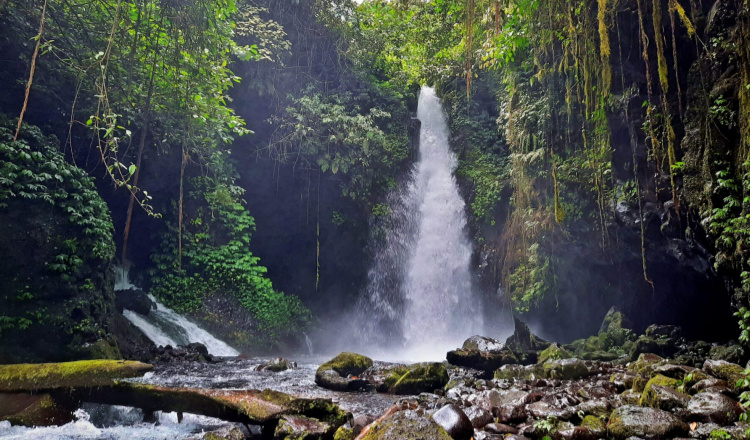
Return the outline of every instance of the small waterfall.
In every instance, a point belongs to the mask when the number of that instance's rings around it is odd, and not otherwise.
[[[306,345],[307,345],[308,351],[311,356],[314,354],[312,341],[310,340],[309,336],[305,333],[304,333]]]
[[[170,345],[174,347],[195,342],[204,344],[211,355],[220,356],[238,356],[239,352],[186,318],[158,301],[150,294],[149,297],[157,307],[147,315],[141,315],[130,310],[124,310],[122,315],[142,331],[157,346],[163,346]],[[127,269],[119,267],[116,270],[116,290],[127,290],[138,288],[129,282]]]
[[[374,228],[385,236],[375,250],[374,263],[369,273],[369,283],[367,293],[359,305],[364,342],[393,352],[401,344],[410,360],[443,359],[447,351],[460,345],[465,338],[482,329],[482,316],[476,309],[479,301],[473,291],[469,266],[472,252],[471,244],[466,233],[465,204],[460,195],[453,173],[457,166],[457,158],[449,147],[449,134],[445,114],[433,88],[423,87],[419,98],[418,117],[421,121],[419,162],[415,165],[407,182],[389,199],[390,215]]]

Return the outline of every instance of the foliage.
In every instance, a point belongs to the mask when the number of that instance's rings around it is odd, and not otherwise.
[[[184,224],[183,237],[182,263],[178,254],[175,226],[171,224],[172,233],[166,235],[160,252],[153,255],[152,286],[151,292],[179,311],[184,312],[196,311],[202,308],[203,301],[209,297],[220,293],[234,295],[257,321],[261,336],[267,343],[274,344],[287,337],[298,336],[310,323],[310,313],[295,296],[290,296],[274,290],[271,282],[266,275],[267,269],[259,264],[259,259],[250,252],[251,235],[255,229],[255,223],[240,199],[244,191],[228,177],[192,177],[188,203],[192,213]]]

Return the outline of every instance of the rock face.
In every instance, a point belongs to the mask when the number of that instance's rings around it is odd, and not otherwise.
[[[675,438],[688,432],[688,425],[674,415],[666,411],[629,405],[626,405],[615,410],[611,415],[608,430],[609,438],[618,439],[626,439],[630,437],[637,437],[647,439]]]
[[[320,365],[316,372],[315,379],[315,383],[321,387],[337,391],[356,391],[368,389],[371,385],[368,381],[356,378],[373,365],[372,359],[355,353],[343,352],[329,361]]]

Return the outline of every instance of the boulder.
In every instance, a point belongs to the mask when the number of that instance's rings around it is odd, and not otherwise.
[[[527,324],[515,317],[514,318],[514,323],[515,327],[514,334],[507,339],[505,345],[514,352],[541,351],[549,347],[550,343],[533,334],[530,330]]]
[[[448,383],[449,379],[448,373],[446,367],[440,363],[420,363],[407,366],[400,366],[392,369],[385,379],[386,391],[395,394],[419,394],[423,392],[432,392],[437,389],[441,389]]]
[[[359,440],[401,440],[405,439],[414,440],[452,440],[451,436],[439,425],[434,421],[430,419],[419,415],[413,411],[400,411],[380,419],[365,430],[356,438]]]
[[[687,406],[688,420],[707,423],[713,422],[723,425],[727,425],[737,421],[738,417],[744,412],[738,402],[722,393],[704,392],[698,394],[692,398]]]
[[[472,425],[476,429],[481,429],[494,420],[491,412],[485,409],[474,406],[469,406],[464,408],[464,412],[469,419]]]
[[[501,367],[494,372],[494,378],[501,380],[523,380],[532,379],[538,377],[543,377],[543,371],[540,365],[536,365],[524,366],[516,364],[508,364]]]
[[[463,343],[462,350],[476,350],[481,352],[494,353],[500,353],[505,347],[506,345],[494,339],[482,336],[476,335],[469,338]]]
[[[316,372],[315,379],[315,383],[321,387],[336,391],[357,391],[370,388],[370,383],[357,377],[373,365],[373,360],[365,356],[354,353],[347,352],[343,352],[332,359],[320,365]]]
[[[607,428],[606,423],[602,418],[591,415],[587,415],[582,418],[581,426],[586,428],[598,438],[604,437]]]
[[[448,362],[453,365],[475,369],[484,371],[486,373],[490,373],[504,365],[511,364],[518,364],[519,360],[511,350],[504,349],[496,353],[487,352],[483,352],[476,350],[468,350],[460,349],[448,352],[446,356]]]
[[[691,397],[676,390],[680,383],[679,380],[660,375],[656,375],[647,382],[639,402],[641,406],[663,409],[668,411],[685,407]]]
[[[472,423],[465,413],[459,408],[451,403],[441,408],[432,415],[432,419],[439,425],[455,440],[469,440],[473,437],[474,429]]]
[[[558,344],[554,343],[540,353],[538,362],[543,363],[549,360],[553,360],[568,359],[573,357],[573,354],[558,345]]]
[[[134,289],[122,290],[114,290],[115,300],[115,307],[119,313],[123,313],[124,309],[130,310],[141,315],[148,315],[152,309],[155,309],[155,304],[143,290],[132,288]]]
[[[279,422],[274,431],[274,440],[314,440],[326,438],[330,438],[329,434],[332,428],[328,423],[322,422],[314,418],[297,415],[284,415],[280,417]]]
[[[283,358],[275,358],[268,362],[262,364],[255,367],[255,371],[261,371],[278,372],[297,369],[297,363]]]
[[[720,360],[713,360],[709,359],[704,362],[703,369],[706,373],[720,379],[726,380],[732,388],[736,388],[738,381],[744,377],[743,374],[744,369],[739,365]]]
[[[645,439],[651,439],[672,438],[680,436],[688,432],[688,427],[684,422],[674,415],[666,411],[650,408],[646,408],[630,405],[626,405],[612,411],[607,431],[608,433],[608,438],[617,439],[626,439],[630,437],[637,437]]]
[[[134,361],[100,360],[89,360],[72,362],[37,364],[22,364],[0,365],[0,392],[22,392],[68,388],[109,386],[115,384],[115,380],[127,378],[138,377],[153,369],[152,365]]]

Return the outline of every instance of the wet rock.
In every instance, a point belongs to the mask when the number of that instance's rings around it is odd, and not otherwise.
[[[713,360],[709,359],[704,362],[703,369],[706,373],[720,379],[726,380],[730,386],[735,387],[738,381],[743,377],[742,374],[744,369],[739,365],[720,360]]]
[[[239,427],[235,426],[229,426],[223,427],[205,433],[201,438],[203,440],[243,440],[246,438],[244,433]]]
[[[687,411],[689,420],[693,421],[718,423],[724,425],[732,423],[737,420],[740,414],[744,412],[738,402],[723,394],[719,393],[704,392],[698,394],[692,398],[687,406]]]
[[[518,434],[518,429],[506,424],[498,423],[492,423],[485,426],[485,431],[495,434],[501,434],[499,435],[509,434],[513,435],[514,434]]]
[[[274,440],[309,440],[322,439],[331,431],[331,427],[328,423],[322,422],[313,418],[297,415],[282,415],[274,432]]]
[[[670,378],[662,375],[656,375],[647,382],[639,402],[641,406],[663,409],[664,410],[672,410],[685,407],[690,397],[676,390],[680,383],[677,379]]]
[[[362,440],[401,440],[405,439],[416,440],[451,440],[450,436],[442,427],[432,420],[419,415],[413,411],[400,411],[381,419],[369,426],[367,430],[360,434]]]
[[[115,306],[118,312],[122,314],[124,309],[130,310],[142,315],[148,315],[152,309],[156,309],[154,303],[145,292],[139,289],[129,289],[127,290],[114,290],[115,300]]]
[[[559,406],[543,401],[538,401],[527,406],[526,411],[536,418],[543,419],[554,418],[560,420],[569,420],[576,414],[576,410],[574,408],[567,406]]]
[[[642,354],[647,353],[656,354],[663,357],[668,357],[674,355],[678,349],[671,340],[659,338],[657,339],[646,336],[641,336],[636,340],[634,345],[630,352],[630,356],[631,360],[635,360]]]
[[[356,435],[351,427],[343,426],[336,431],[334,435],[333,440],[355,440]]]
[[[448,352],[446,357],[448,362],[453,365],[471,368],[484,371],[486,373],[490,373],[507,364],[518,364],[519,360],[511,350],[504,349],[496,353],[484,352],[476,350],[468,350],[460,349]]]
[[[433,391],[442,388],[448,383],[449,379],[446,367],[440,363],[420,363],[407,366],[399,366],[391,370],[386,378],[384,383],[388,392],[395,394],[410,395]]]
[[[591,415],[599,417],[607,417],[611,412],[611,406],[609,400],[603,399],[596,399],[583,402],[576,407],[576,412],[579,413],[581,412],[586,415]]]
[[[371,385],[367,380],[359,379],[357,376],[362,373],[373,365],[372,359],[358,354],[347,352],[343,352],[334,358],[320,365],[316,372],[315,379],[315,383],[321,387],[336,391],[357,391],[369,389]]]
[[[509,364],[501,367],[495,371],[494,378],[500,380],[524,380],[533,379],[543,376],[543,371],[541,367],[537,365],[524,366],[516,364]]]
[[[487,390],[472,396],[473,404],[488,411],[493,411],[493,409],[504,405],[524,405],[530,393],[519,390]]]
[[[375,421],[377,418],[370,415],[364,414],[354,418],[350,422],[351,429],[352,429],[355,436],[359,434],[363,429]]]
[[[570,428],[558,430],[552,437],[556,440],[596,440],[600,437],[587,428],[582,426],[576,426]]]
[[[620,392],[632,388],[635,376],[634,374],[627,372],[621,373],[616,373],[611,376],[610,380],[616,387]]]
[[[464,408],[464,412],[471,422],[472,426],[476,429],[481,429],[485,426],[493,421],[494,419],[491,412],[482,408],[471,406]]]
[[[728,382],[724,380],[715,378],[706,378],[708,379],[703,379],[697,382],[691,386],[690,391],[693,395],[709,389],[724,389],[728,390],[729,386]]]
[[[185,347],[190,351],[196,352],[204,356],[209,356],[209,353],[207,348],[204,344],[196,342],[194,343],[190,343]]]
[[[291,369],[297,369],[297,363],[283,358],[275,358],[268,362],[260,365],[255,368],[255,371],[263,371],[278,372],[285,371]]]
[[[476,335],[467,339],[463,344],[462,349],[465,350],[476,350],[481,352],[494,353],[500,353],[505,347],[506,345],[494,339],[482,336]]]
[[[524,404],[503,404],[493,409],[493,413],[495,416],[498,423],[506,423],[515,422],[526,419],[528,414]]]
[[[589,372],[584,362],[578,359],[565,359],[548,361],[543,366],[544,376],[552,379],[571,380],[578,379],[587,376]]]
[[[661,365],[665,364],[666,362],[661,356],[651,353],[641,353],[636,360],[627,365],[627,370],[635,373],[650,376],[654,369]]]
[[[432,415],[432,419],[439,425],[455,440],[468,440],[472,437],[474,430],[472,423],[465,413],[459,408],[452,403],[441,408]]]
[[[612,330],[617,330],[625,328],[632,329],[632,324],[625,314],[620,311],[616,306],[612,306],[609,310],[605,316],[599,330],[599,333],[603,333],[608,332]]]
[[[582,419],[581,426],[586,428],[592,433],[599,438],[603,437],[606,433],[606,422],[602,418],[591,415],[587,415]]]
[[[527,324],[515,317],[514,318],[515,331],[513,335],[506,340],[506,346],[515,352],[540,351],[549,347],[550,343],[533,334],[530,330]]]
[[[646,439],[671,438],[684,434],[688,431],[688,426],[674,415],[666,411],[629,405],[625,405],[613,411],[609,421],[608,430],[609,438],[618,439],[625,439],[634,436]]]
[[[744,349],[738,345],[732,345],[724,346],[720,345],[718,346],[711,347],[709,354],[709,358],[716,360],[723,360],[731,363],[740,364],[747,359]]]

